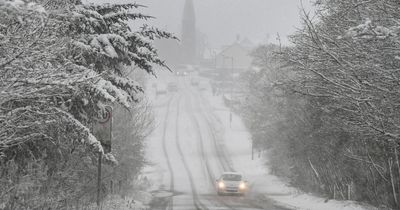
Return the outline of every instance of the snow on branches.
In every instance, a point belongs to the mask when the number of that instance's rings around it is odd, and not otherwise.
[[[99,143],[91,133],[89,128],[95,117],[101,115],[103,105],[107,103],[118,103],[126,107],[135,102],[137,94],[143,90],[137,82],[127,76],[134,67],[138,68],[154,75],[153,64],[168,67],[157,55],[157,50],[153,47],[152,42],[155,38],[175,38],[172,34],[153,28],[145,26],[135,31],[128,26],[128,21],[134,21],[138,19],[146,20],[153,17],[134,11],[144,6],[136,4],[121,4],[87,5],[71,0],[57,6],[45,1],[0,0],[0,86],[0,153],[6,160],[19,146],[31,151],[31,146],[26,147],[21,145],[34,145],[39,140],[53,141],[57,139],[72,140],[89,145],[92,151],[97,152],[103,151]],[[57,128],[53,125],[69,125],[73,132],[59,133],[51,132]],[[58,122],[49,124],[45,122]]]
[[[364,21],[364,22],[356,26],[352,27],[351,27],[346,31],[345,36],[346,37],[352,38],[371,39],[375,38],[379,39],[383,39],[391,37],[395,37],[399,35],[400,33],[400,26],[394,26],[388,27],[376,25],[368,18]]]
[[[400,46],[399,33],[398,3],[391,1],[367,1],[360,4],[355,1],[327,1],[322,3],[318,21],[312,21],[305,11],[304,16],[304,28],[291,38],[296,46],[291,49],[286,57],[296,67],[299,77],[303,77],[302,82],[293,82],[297,85],[296,90],[311,96],[318,96],[332,99],[335,103],[331,103],[326,105],[331,112],[343,113],[342,117],[350,125],[354,126],[356,130],[362,130],[373,138],[384,140],[395,140],[400,142],[399,117],[396,112],[399,96],[399,82],[400,75],[397,69],[400,67],[400,62],[396,59],[399,55],[398,50]],[[357,8],[361,11],[359,14],[347,13],[348,8]],[[387,11],[384,15],[381,11]]]

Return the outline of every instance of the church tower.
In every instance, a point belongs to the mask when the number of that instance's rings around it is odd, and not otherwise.
[[[181,36],[182,48],[182,62],[188,64],[194,64],[196,60],[196,27],[195,12],[193,2],[193,0],[186,0],[184,7],[182,25],[182,32]]]

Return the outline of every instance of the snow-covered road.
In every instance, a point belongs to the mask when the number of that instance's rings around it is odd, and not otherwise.
[[[154,165],[147,171],[147,175],[154,184],[153,189],[153,195],[158,198],[152,204],[152,209],[173,209],[177,210],[206,209],[213,210],[234,209],[238,210],[263,209],[277,210],[282,208],[276,207],[269,201],[251,193],[245,196],[217,196],[215,189],[215,181],[223,171],[235,171],[234,165],[231,158],[226,150],[224,140],[216,127],[219,122],[210,107],[204,99],[198,88],[191,86],[188,79],[184,77],[172,77],[171,80],[178,84],[179,91],[158,97],[154,102],[156,109],[156,130],[148,145],[148,158]]]

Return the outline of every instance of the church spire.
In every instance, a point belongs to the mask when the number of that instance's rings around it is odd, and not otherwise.
[[[182,58],[184,63],[192,64],[195,62],[196,52],[196,27],[195,12],[193,2],[193,0],[186,0],[183,13],[182,28]]]

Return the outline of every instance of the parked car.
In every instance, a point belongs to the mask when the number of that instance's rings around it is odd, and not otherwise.
[[[224,172],[220,177],[220,178],[216,180],[216,184],[217,192],[218,195],[244,195],[248,190],[248,185],[247,181],[243,180],[243,178],[242,174],[235,172]]]
[[[168,91],[171,92],[177,92],[179,89],[177,84],[173,82],[169,82],[171,83],[168,83]]]
[[[193,78],[192,77],[191,82],[190,80],[191,85],[196,86],[200,85],[199,84],[199,81],[197,79]]]
[[[207,90],[209,86],[207,82],[203,81],[201,82],[199,82],[198,87],[199,90],[202,91]]]
[[[156,95],[163,95],[167,93],[167,88],[164,84],[161,84],[157,85],[156,91]]]

